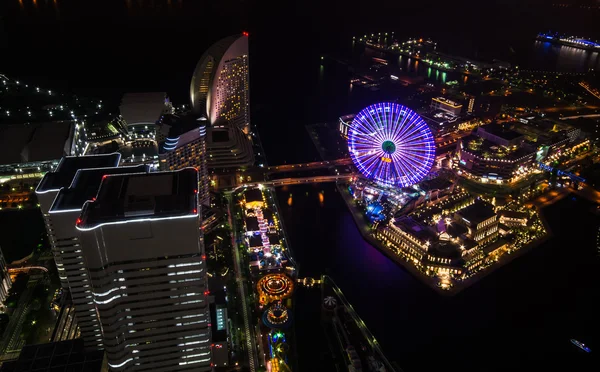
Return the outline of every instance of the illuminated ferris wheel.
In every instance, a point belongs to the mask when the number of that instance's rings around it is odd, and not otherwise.
[[[388,186],[405,187],[413,185],[421,181],[429,172],[433,164],[435,153],[434,139],[432,133],[427,125],[420,116],[407,107],[393,103],[379,103],[368,106],[356,115],[348,132],[348,144],[351,157],[355,165],[364,176],[382,185]]]

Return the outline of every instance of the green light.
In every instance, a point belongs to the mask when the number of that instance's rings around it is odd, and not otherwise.
[[[396,148],[396,146],[392,141],[388,140],[387,140],[383,142],[382,147],[383,151],[387,154],[391,154],[395,152]]]

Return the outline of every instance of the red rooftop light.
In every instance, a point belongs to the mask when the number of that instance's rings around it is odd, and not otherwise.
[[[194,209],[193,212],[194,213],[196,214],[197,213],[197,209]]]
[[[244,32],[243,30],[242,35],[248,37],[249,35],[249,33],[245,31]]]
[[[77,218],[76,223],[76,225],[78,225],[82,222],[81,218]]]
[[[103,175],[102,179],[104,180],[105,179],[109,176],[107,175]]]

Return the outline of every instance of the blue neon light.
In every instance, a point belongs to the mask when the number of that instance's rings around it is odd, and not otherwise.
[[[351,157],[355,165],[364,176],[380,184],[387,186],[406,187],[416,184],[425,178],[430,171],[435,157],[435,147],[432,132],[420,116],[407,107],[393,103],[378,103],[365,108],[355,117],[348,132],[348,144]]]

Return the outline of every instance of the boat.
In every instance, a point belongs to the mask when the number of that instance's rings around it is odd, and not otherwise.
[[[584,351],[588,353],[592,352],[590,351],[592,350],[583,343],[577,340],[573,339],[570,340],[571,343],[579,348]]]

